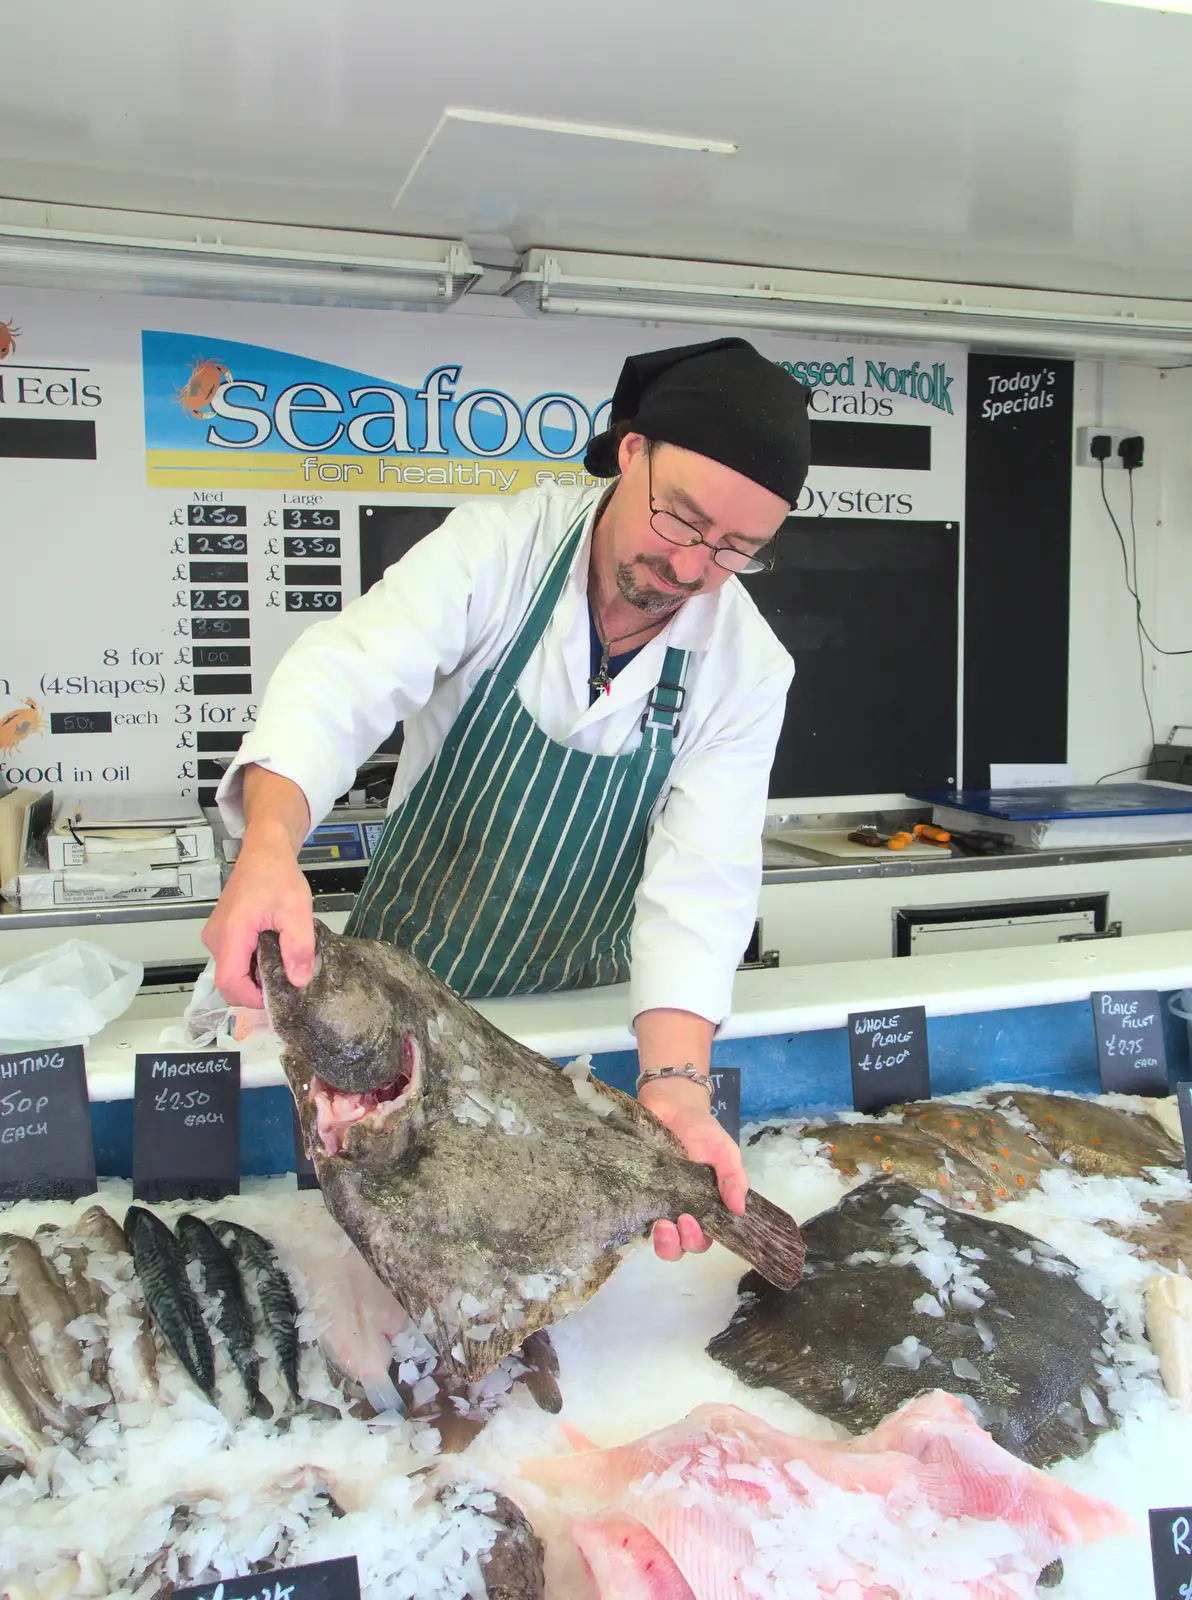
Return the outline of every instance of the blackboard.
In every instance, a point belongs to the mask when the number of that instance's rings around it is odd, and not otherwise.
[[[83,1047],[61,1045],[0,1054],[0,1199],[74,1200],[97,1190]]]
[[[1167,1069],[1159,997],[1155,991],[1094,992],[1092,1003],[1102,1091],[1163,1096],[1167,1094]]]
[[[719,1068],[714,1066],[710,1070],[713,1092],[710,1108],[718,1123],[739,1143],[740,1130],[741,1068]]]
[[[239,1192],[240,1134],[240,1053],[199,1051],[138,1054],[135,1061],[133,1143],[133,1199],[155,1203],[171,1199],[216,1199]]]
[[[1154,1582],[1155,1600],[1186,1600],[1192,1592],[1192,1507],[1153,1509],[1149,1510],[1149,1526]]]
[[[928,772],[944,779],[956,774],[960,523],[799,517],[788,518],[779,535],[774,570],[741,581],[794,661],[796,670],[770,780],[770,794],[775,797],[904,791],[922,785]]]
[[[964,786],[988,788],[990,763],[1050,763],[1067,759],[1069,630],[1074,364],[1070,361],[972,352],[968,361],[965,516]]]
[[[849,1014],[847,1020],[854,1108],[861,1113],[877,1112],[891,1105],[929,1098],[931,1093],[925,1008],[921,1006]]]
[[[200,1586],[173,1589],[173,1600],[361,1600],[357,1557],[353,1556],[228,1579]]]
[[[956,523],[797,517],[789,518],[779,534],[774,571],[741,581],[796,663],[796,674],[770,780],[771,796],[888,792],[956,781],[960,524]],[[361,592],[446,518],[450,507],[363,506],[359,508]],[[393,754],[400,748],[400,728],[379,748]]]

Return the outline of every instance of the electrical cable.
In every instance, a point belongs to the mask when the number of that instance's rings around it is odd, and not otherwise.
[[[1156,743],[1155,727],[1146,682],[1146,663],[1143,639],[1144,631],[1142,620],[1141,605],[1137,590],[1136,571],[1132,580],[1130,562],[1124,536],[1111,507],[1106,494],[1104,472],[1104,458],[1100,462],[1100,483],[1102,499],[1117,536],[1123,559],[1126,587],[1134,602],[1140,673],[1140,684],[1150,730],[1152,748]]]
[[[1150,763],[1140,763],[1124,768],[1115,770],[1102,775],[1095,780],[1096,785],[1102,783],[1105,779],[1120,775],[1128,772],[1145,771],[1149,770]]]
[[[1170,650],[1158,645],[1149,632],[1141,618],[1141,602],[1136,592],[1134,596],[1139,604],[1139,624],[1147,641],[1158,654],[1169,656],[1179,656],[1192,655],[1192,648]],[[1137,558],[1134,502],[1133,467],[1128,470],[1131,540],[1134,558],[1135,591],[1137,588]]]

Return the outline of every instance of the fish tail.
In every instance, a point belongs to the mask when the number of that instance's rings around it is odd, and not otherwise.
[[[745,1215],[739,1217],[720,1204],[710,1215],[698,1218],[704,1230],[715,1240],[747,1261],[770,1283],[783,1290],[789,1290],[797,1284],[802,1274],[805,1248],[800,1230],[793,1218],[756,1191],[747,1196]]]
[[[266,1397],[258,1390],[254,1393],[250,1393],[250,1411],[253,1416],[261,1420],[269,1420],[274,1416],[273,1409]]]

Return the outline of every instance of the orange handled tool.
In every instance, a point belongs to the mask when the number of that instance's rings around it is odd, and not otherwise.
[[[927,842],[944,847],[950,846],[952,836],[947,831],[929,824],[919,823],[914,826],[914,837],[921,842]]]

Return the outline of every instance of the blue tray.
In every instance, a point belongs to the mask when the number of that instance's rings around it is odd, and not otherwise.
[[[980,789],[909,791],[910,798],[931,804],[976,813],[1006,822],[1050,821],[1064,819],[1192,813],[1192,789],[1161,788],[1139,782],[1114,785],[1079,785],[996,790]]]

